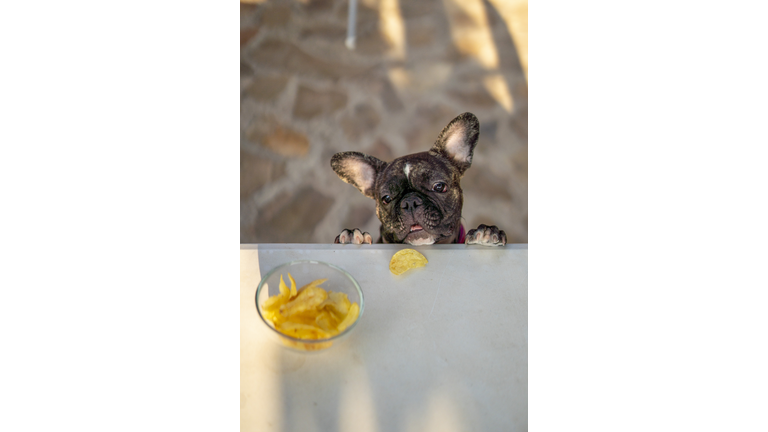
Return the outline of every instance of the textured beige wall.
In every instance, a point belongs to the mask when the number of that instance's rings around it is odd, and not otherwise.
[[[467,228],[483,223],[496,224],[507,231],[510,242],[527,242],[527,2],[494,0],[359,0],[356,48],[350,51],[345,45],[348,0],[265,0],[241,5],[241,242],[331,242],[342,228],[362,228],[377,236],[378,228],[373,202],[337,178],[329,166],[330,157],[337,151],[354,150],[368,153],[385,160],[430,147],[444,125],[458,114],[470,110],[481,120],[481,133],[473,164],[462,181],[465,196],[464,217]]]

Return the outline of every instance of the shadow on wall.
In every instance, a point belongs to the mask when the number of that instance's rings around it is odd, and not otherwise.
[[[359,228],[378,234],[373,202],[339,179],[330,168],[330,157],[338,151],[357,150],[387,161],[408,153],[427,150],[445,125],[457,115],[470,110],[479,118],[482,128],[473,163],[463,179],[465,225],[496,224],[507,232],[509,242],[527,243],[527,0],[359,0],[358,5],[356,49],[348,50],[345,45],[348,0],[266,1],[241,5],[241,243],[330,243],[343,228]]]

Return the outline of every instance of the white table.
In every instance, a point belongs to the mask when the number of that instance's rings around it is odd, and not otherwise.
[[[395,276],[387,269],[391,257],[402,245],[263,244],[241,246],[241,431],[362,432],[382,432],[523,431],[527,430],[527,245],[508,245],[503,248],[457,245],[416,247],[430,261],[426,267]],[[362,286],[366,305],[360,322],[349,337],[327,350],[309,354],[290,351],[271,340],[255,309],[255,292],[262,275],[279,264],[299,259],[312,259],[332,263],[348,271]]]

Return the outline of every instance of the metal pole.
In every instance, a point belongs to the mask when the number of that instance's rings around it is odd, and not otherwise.
[[[356,18],[357,0],[349,0],[348,20],[348,24],[347,37],[345,43],[348,49],[353,50],[355,47],[355,32]]]

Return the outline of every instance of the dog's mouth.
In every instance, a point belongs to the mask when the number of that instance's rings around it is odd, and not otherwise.
[[[402,242],[417,246],[420,245],[433,244],[435,240],[434,236],[426,231],[421,225],[417,224],[413,224],[410,228],[409,232]]]

